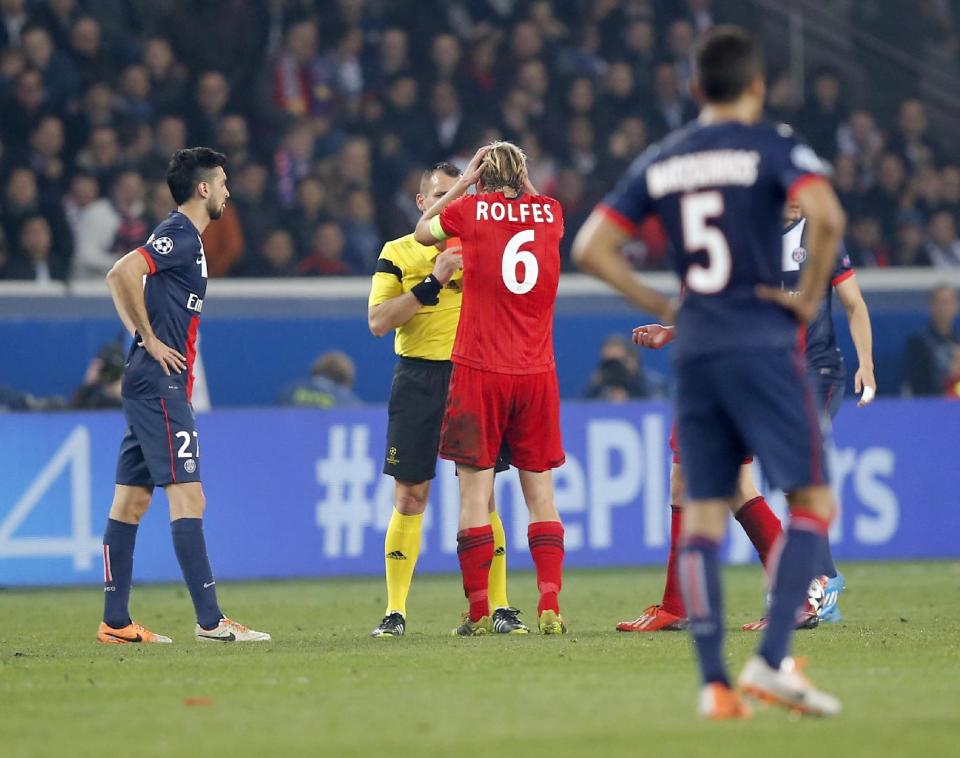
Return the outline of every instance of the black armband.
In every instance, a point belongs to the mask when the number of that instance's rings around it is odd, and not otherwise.
[[[415,298],[423,305],[437,305],[439,302],[439,296],[442,286],[436,278],[431,274],[426,277],[422,282],[414,286],[411,291]]]

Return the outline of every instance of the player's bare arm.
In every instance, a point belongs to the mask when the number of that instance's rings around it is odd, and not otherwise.
[[[601,279],[640,309],[657,317],[661,322],[669,324],[674,320],[677,308],[674,301],[646,285],[631,268],[621,253],[622,247],[629,239],[628,234],[604,215],[602,211],[594,210],[578,233],[573,245],[572,254],[574,263],[583,270]]]
[[[452,187],[442,197],[427,208],[417,225],[414,235],[416,241],[424,245],[430,245],[445,237],[436,235],[431,229],[431,220],[440,214],[449,204],[466,193],[468,189],[478,181],[482,173],[482,160],[490,146],[483,146],[475,154],[462,175]]]
[[[156,337],[148,319],[143,290],[143,277],[149,274],[149,267],[144,257],[137,251],[132,251],[118,261],[107,275],[106,282],[118,313],[122,321],[131,334],[139,333],[144,349],[159,363],[168,376],[172,370],[179,374],[186,369],[186,359],[182,354],[165,344]]]
[[[633,343],[641,347],[645,347],[651,349],[659,349],[670,343],[675,338],[675,328],[672,326],[666,326],[659,324],[649,324],[634,328],[632,333]]]
[[[876,383],[872,355],[872,331],[868,308],[855,277],[850,277],[836,285],[835,290],[845,310],[852,338],[858,358],[858,366],[854,380],[856,394],[862,394],[857,407],[863,407],[874,400],[876,392]]]
[[[368,325],[372,334],[377,337],[383,336],[409,321],[424,305],[413,292],[407,292],[368,308]],[[440,252],[436,259],[432,275],[441,286],[445,286],[456,272],[462,268],[462,258],[459,246]]]
[[[794,312],[801,321],[807,322],[815,315],[826,290],[829,279],[835,265],[846,222],[845,214],[833,189],[825,179],[816,179],[804,182],[797,190],[794,198],[804,210],[807,221],[807,247],[809,256],[800,278],[797,293],[791,293],[781,288],[761,285],[757,287],[757,295]]]

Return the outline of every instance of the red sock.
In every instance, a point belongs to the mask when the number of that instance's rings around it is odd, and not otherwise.
[[[682,617],[686,616],[680,585],[677,563],[682,522],[682,508],[677,505],[671,505],[671,518],[670,545],[665,586],[661,606],[663,610],[674,615]]]
[[[736,514],[736,517],[754,546],[762,563],[766,569],[773,546],[781,537],[783,533],[780,521],[770,508],[762,495],[745,503]]]
[[[562,586],[562,568],[564,556],[564,529],[562,523],[558,521],[531,522],[528,527],[528,541],[532,557],[536,568],[538,589],[540,593],[540,599],[538,605],[538,615],[545,610],[551,610],[559,614],[558,595]]]
[[[482,526],[470,528],[460,531],[457,536],[458,546],[458,554],[463,580],[464,593],[469,602],[469,619],[474,622],[490,614],[488,596],[489,571],[494,555],[494,540],[492,527],[488,524]]]

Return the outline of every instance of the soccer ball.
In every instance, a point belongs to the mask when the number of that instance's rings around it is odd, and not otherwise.
[[[808,588],[807,601],[808,599],[808,609],[819,613],[826,597],[825,589],[827,581],[827,576],[818,576],[812,580]]]

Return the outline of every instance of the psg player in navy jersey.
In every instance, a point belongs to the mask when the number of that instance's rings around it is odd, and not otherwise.
[[[574,244],[575,259],[647,311],[668,320],[674,310],[670,301],[635,278],[619,251],[644,216],[658,215],[677,253],[675,265],[687,292],[676,319],[676,415],[688,502],[679,561],[682,590],[703,678],[699,709],[704,718],[748,718],[751,711],[732,688],[723,658],[723,606],[718,553],[743,456],[756,454],[772,484],[786,491],[792,517],[773,574],[769,622],[756,655],[749,660],[738,681],[742,692],[806,713],[828,716],[840,712],[839,700],[815,689],[787,655],[797,612],[804,602],[836,508],[823,465],[823,443],[817,414],[797,347],[797,328],[817,313],[846,223],[839,202],[823,175],[824,163],[787,130],[760,122],[765,92],[762,58],[755,42],[741,29],[720,26],[705,34],[695,56],[695,90],[704,107],[697,122],[677,131],[639,157],[626,176],[584,224]],[[783,209],[788,197],[798,200],[807,215],[807,259],[795,294],[781,288]]]
[[[196,639],[227,642],[269,640],[271,635],[249,629],[225,617],[218,604],[214,580],[207,555],[202,522],[206,502],[200,481],[200,450],[191,401],[197,334],[207,283],[207,265],[200,236],[211,221],[220,218],[229,195],[226,184],[225,155],[200,147],[175,152],[167,171],[167,183],[178,207],[158,226],[145,244],[119,259],[106,278],[118,315],[134,337],[122,381],[122,404],[128,428],[120,447],[114,498],[103,540],[105,612],[96,637],[102,644],[171,643],[171,638],[150,631],[130,618],[128,603],[132,580],[133,556],[138,524],[149,507],[155,485],[163,487],[168,497],[174,548],[197,614]]]

